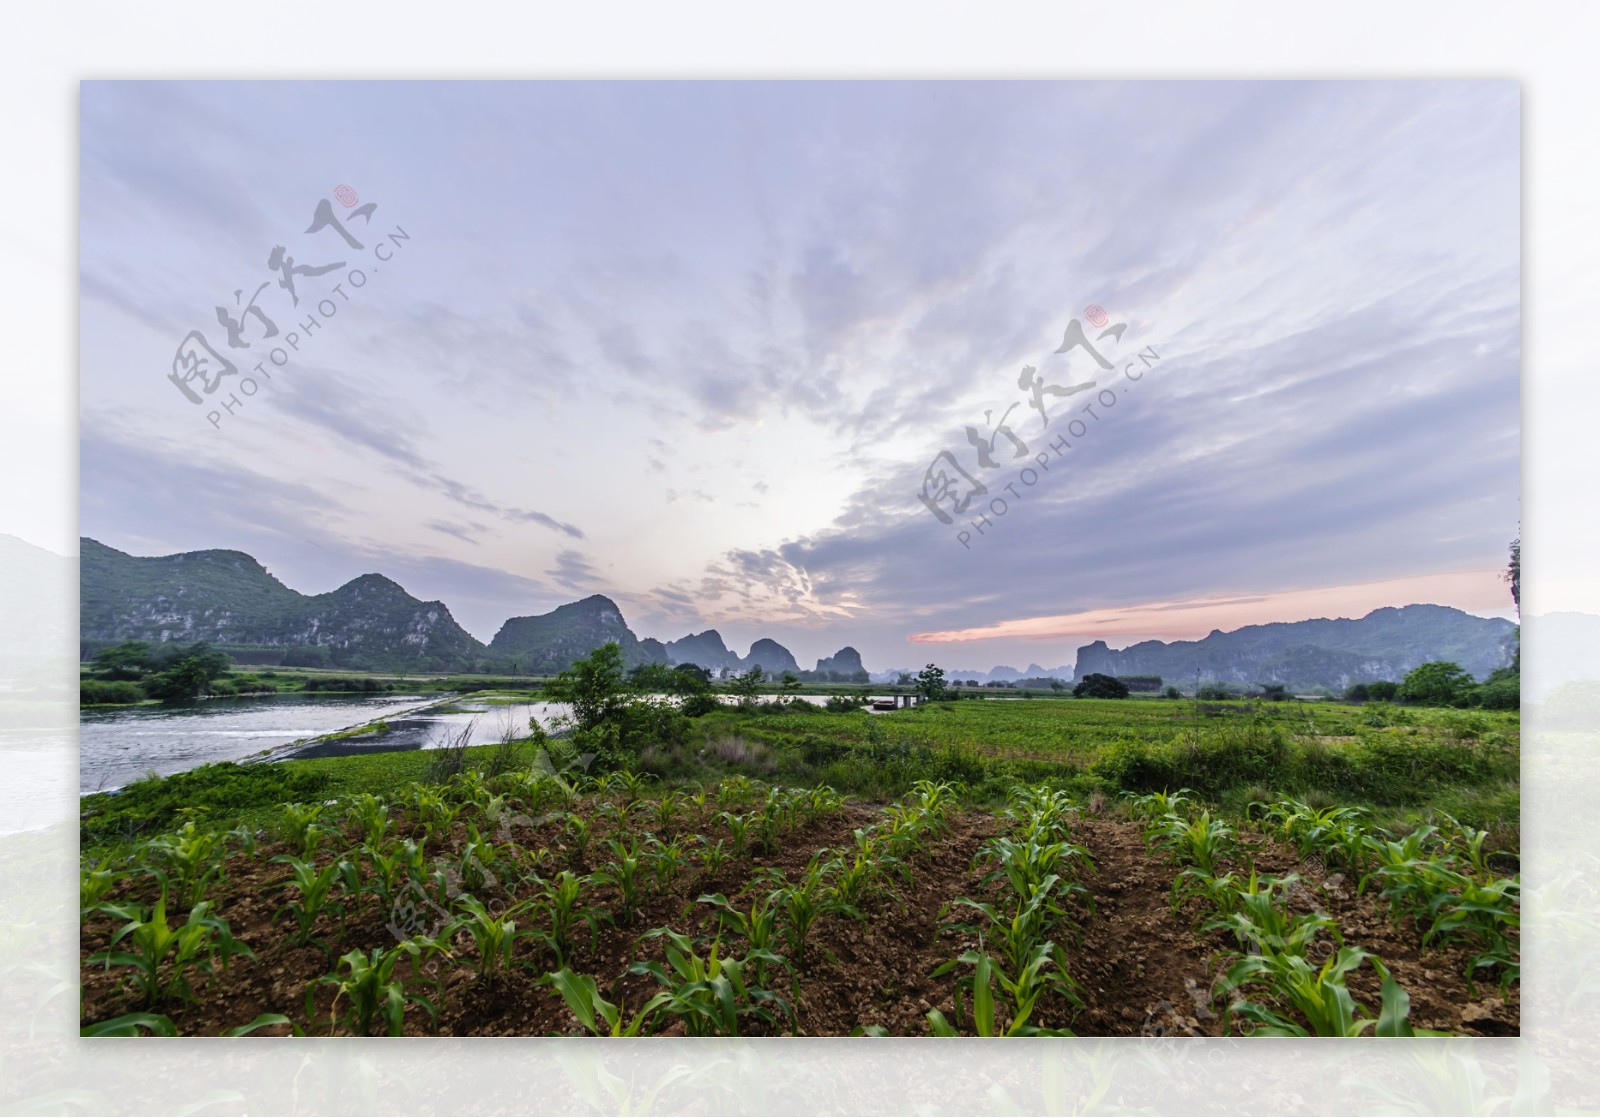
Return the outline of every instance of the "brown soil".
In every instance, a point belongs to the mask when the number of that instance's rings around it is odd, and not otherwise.
[[[1202,917],[1196,904],[1174,916],[1169,893],[1177,869],[1146,849],[1136,823],[1090,815],[1074,831],[1097,867],[1085,877],[1095,903],[1077,914],[1078,931],[1059,930],[1072,975],[1084,986],[1081,1008],[1053,996],[1038,1007],[1031,1023],[1087,1035],[1218,1034],[1223,1026],[1210,989],[1233,943],[1223,932],[1196,933]],[[933,970],[975,944],[975,937],[946,926],[973,915],[951,903],[981,893],[973,856],[1004,820],[973,812],[954,819],[949,832],[914,859],[911,885],[895,880],[898,895],[868,904],[863,922],[835,914],[818,922],[797,978],[772,979],[773,991],[794,1003],[795,1031],[802,1035],[845,1035],[858,1026],[879,1025],[893,1035],[925,1035],[927,1011],[937,1007],[953,1022],[958,973],[932,978]],[[264,842],[253,856],[231,856],[226,881],[208,893],[214,910],[259,957],[238,959],[211,980],[197,977],[198,1001],[157,1006],[186,1035],[215,1035],[267,1013],[282,1013],[312,1035],[332,1032],[332,988],[314,985],[345,952],[393,946],[388,914],[370,897],[343,923],[324,915],[315,933],[328,946],[293,946],[294,920],[278,913],[289,896],[287,867],[270,862],[284,847]],[[644,934],[662,925],[689,935],[716,932],[715,912],[694,898],[721,891],[737,903],[761,888],[752,879],[765,866],[796,874],[818,848],[851,846],[851,831],[876,819],[878,807],[852,803],[841,813],[791,832],[774,855],[731,859],[712,876],[694,861],[666,893],[648,893],[640,914],[626,926],[603,922],[592,950],[586,930],[567,963],[576,972],[593,976],[608,999],[635,1013],[658,989],[654,978],[627,973],[635,960],[664,958],[662,941]],[[1520,1021],[1516,986],[1505,1000],[1491,984],[1471,991],[1461,976],[1467,953],[1457,948],[1421,950],[1414,927],[1394,927],[1368,896],[1355,897],[1353,885],[1300,864],[1293,851],[1246,834],[1251,855],[1263,872],[1299,872],[1309,884],[1302,903],[1320,905],[1337,919],[1347,942],[1364,946],[1382,958],[1411,996],[1413,1024],[1474,1035],[1515,1035]],[[558,995],[538,980],[557,963],[534,939],[517,943],[514,966],[491,984],[478,977],[473,943],[464,934],[417,979],[405,962],[396,975],[439,1007],[436,1020],[417,1007],[405,1015],[407,1035],[546,1035],[582,1032]],[[97,914],[81,929],[82,1020],[86,1025],[145,1009],[125,974],[87,963],[116,931],[112,918]],[[514,828],[517,845],[545,853],[535,871],[546,876],[564,867],[587,873],[605,861],[607,823],[598,820],[585,858],[567,847],[556,823]],[[507,872],[476,895],[492,908],[526,895]],[[1375,1012],[1379,1002],[1376,976],[1365,966],[1349,983],[1357,1000]],[[680,822],[680,832],[726,838],[708,811]],[[447,842],[430,846],[429,855],[460,854],[467,835],[459,823]],[[149,878],[120,885],[116,898],[152,900]],[[612,890],[596,887],[594,902],[614,909]],[[747,1033],[789,1032],[750,1020]],[[404,824],[398,833],[422,837]]]

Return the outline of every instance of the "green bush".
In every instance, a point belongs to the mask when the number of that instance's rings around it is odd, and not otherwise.
[[[84,705],[113,704],[135,704],[145,700],[145,694],[138,684],[124,680],[111,680],[81,679],[80,684],[80,703]]]
[[[240,811],[318,798],[329,782],[327,774],[292,770],[276,764],[243,765],[224,761],[164,777],[151,777],[131,784],[116,792],[85,796],[80,802],[80,841],[83,849],[177,829],[187,819],[215,814],[221,816]]]

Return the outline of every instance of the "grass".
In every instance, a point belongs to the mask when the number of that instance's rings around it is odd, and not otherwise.
[[[1045,783],[1080,796],[1190,788],[1234,814],[1254,800],[1279,797],[1363,807],[1380,826],[1400,832],[1445,814],[1490,832],[1490,846],[1514,851],[1519,847],[1519,716],[1515,713],[1324,703],[1228,703],[1040,698],[1024,702],[957,701],[882,714],[832,713],[816,707],[781,713],[718,711],[695,720],[686,741],[648,747],[640,765],[668,786],[693,786],[741,772],[796,785],[825,784],[851,795],[880,800],[898,797],[920,779],[959,781],[976,803],[1003,804],[1015,783]],[[437,751],[415,750],[253,765],[217,764],[82,799],[81,843],[85,853],[177,828],[190,818],[223,827],[271,828],[282,803],[345,799],[363,793],[382,795],[426,779]],[[467,749],[468,767],[493,769],[499,743]]]

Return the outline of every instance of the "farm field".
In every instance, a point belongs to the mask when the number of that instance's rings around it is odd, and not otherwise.
[[[81,1018],[86,1033],[511,1035],[548,1034],[930,1035],[1515,1034],[1519,1030],[1516,715],[1382,706],[1040,700],[941,704],[896,714],[720,712],[696,720],[684,740],[647,747],[634,770],[594,777],[537,763],[531,742],[467,750],[451,775],[427,752],[203,769],[84,800]]]

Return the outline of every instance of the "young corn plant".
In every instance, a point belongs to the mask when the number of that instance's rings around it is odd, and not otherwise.
[[[1302,956],[1268,953],[1241,957],[1223,976],[1222,987],[1228,994],[1250,984],[1263,986],[1271,1005],[1241,999],[1230,1005],[1225,1020],[1239,1017],[1250,1023],[1250,1036],[1314,1036],[1357,1037],[1374,1028],[1379,1036],[1438,1036],[1443,1034],[1413,1029],[1409,1022],[1409,997],[1372,955],[1358,947],[1343,947],[1317,969]],[[1355,1002],[1347,987],[1346,976],[1371,958],[1383,981],[1381,1011],[1377,1017]],[[1282,1015],[1281,1008],[1297,1014],[1299,1020]]]
[[[631,807],[644,793],[653,778],[648,774],[623,770],[610,774],[609,788],[617,790],[622,794],[625,807]]]
[[[531,901],[531,919],[544,926],[530,933],[545,943],[553,952],[559,965],[563,965],[574,944],[574,934],[581,925],[589,927],[591,951],[596,943],[599,923],[604,914],[602,909],[585,902],[584,893],[591,880],[563,869],[542,887]]]
[[[722,779],[717,786],[716,801],[720,807],[727,809],[744,804],[754,797],[759,783],[741,774],[736,774]]]
[[[1520,928],[1520,877],[1504,878],[1483,882],[1461,876],[1454,888],[1437,894],[1429,902],[1423,943],[1462,942],[1474,944],[1481,950],[1468,961],[1466,975],[1471,985],[1477,971],[1501,967],[1501,989],[1520,979],[1520,966],[1509,932]]]
[[[370,793],[361,793],[352,797],[346,818],[357,825],[364,840],[370,847],[378,847],[382,845],[392,821],[389,807],[382,799]]]
[[[959,807],[957,787],[953,783],[919,780],[913,784],[904,802],[911,806],[923,816],[929,829],[936,833],[942,833],[948,828],[948,819]]]
[[[752,827],[755,847],[765,854],[774,854],[780,849],[782,832],[785,828],[785,805],[779,789],[774,788],[769,793],[769,797],[760,810],[754,813]]]
[[[641,1011],[644,1015],[681,1018],[689,1036],[740,1036],[741,1019],[754,1019],[770,1027],[777,1027],[780,1015],[793,1024],[793,1011],[783,998],[746,979],[745,970],[755,964],[777,965],[782,961],[769,953],[751,950],[742,959],[724,958],[719,954],[720,942],[713,939],[705,956],[698,955],[690,938],[666,928],[656,928],[646,935],[666,939],[667,967],[653,961],[635,962],[629,972],[652,976],[663,988]]]
[[[580,862],[586,859],[588,847],[591,837],[591,822],[589,818],[577,813],[568,813],[563,820],[563,832],[569,846],[573,852],[574,860]]]
[[[648,1007],[627,1021],[619,1006],[606,1000],[599,992],[595,981],[591,976],[577,974],[563,966],[557,971],[546,974],[542,981],[558,991],[572,1014],[587,1031],[595,1036],[628,1037],[639,1036],[654,1011]]]
[[[300,858],[309,860],[314,857],[325,830],[317,821],[325,809],[323,804],[310,804],[289,803],[281,806],[278,817],[281,837],[290,848],[297,851]]]
[[[1281,904],[1276,890],[1293,885],[1298,879],[1295,875],[1261,878],[1252,870],[1247,885],[1234,890],[1230,912],[1204,926],[1204,931],[1223,930],[1231,932],[1242,949],[1253,954],[1273,953],[1281,955],[1304,957],[1308,947],[1319,933],[1327,933],[1342,946],[1342,935],[1335,921],[1323,913],[1293,913]]]
[[[445,797],[437,787],[418,783],[411,786],[405,802],[416,821],[423,827],[427,841],[433,841],[448,834],[460,810]]]
[[[733,852],[736,857],[744,857],[749,849],[749,840],[751,821],[749,816],[736,814],[730,811],[722,811],[717,818],[728,830],[734,845]]]
[[[391,848],[387,848],[364,841],[361,851],[371,865],[372,873],[364,885],[385,907],[390,906],[396,893],[414,878],[421,879],[426,871],[423,850],[412,840],[408,839]]]
[[[964,1018],[962,990],[971,987],[973,1007],[972,1014],[974,1033],[980,1037],[1039,1036],[1072,1036],[1071,1030],[1039,1028],[1028,1023],[1040,996],[1047,990],[1070,981],[1059,959],[1046,949],[1055,946],[1042,944],[1014,976],[1010,976],[984,952],[980,941],[979,949],[967,952],[933,972],[936,977],[964,965],[975,968],[969,984],[965,982],[957,986],[955,1015],[958,1023]],[[962,1034],[935,1008],[926,1015],[930,1031],[935,1036],[955,1037]],[[1010,1001],[1003,1016],[994,994],[995,983]],[[1053,980],[1045,977],[1050,970],[1059,970],[1059,976]]]
[[[1447,813],[1441,813],[1445,824],[1441,831],[1448,848],[1466,860],[1476,875],[1492,878],[1494,872],[1489,862],[1489,853],[1487,847],[1489,831],[1477,829],[1462,823]]]
[[[192,906],[202,898],[209,885],[222,879],[226,872],[222,842],[223,835],[199,830],[193,821],[188,821],[178,832],[151,840],[146,848],[174,886],[178,903],[185,907]]]
[[[1159,821],[1171,817],[1183,818],[1187,816],[1194,794],[1192,789],[1184,788],[1175,793],[1157,792],[1130,798],[1128,804],[1130,812],[1135,816],[1149,822]]]
[[[494,869],[501,866],[499,852],[492,842],[482,836],[475,824],[468,823],[468,838],[456,868],[465,891],[472,893],[480,892],[496,883]]]
[[[672,836],[682,813],[682,805],[674,792],[667,791],[649,801],[644,801],[646,809],[644,813],[653,829],[664,835]]]
[[[280,855],[271,861],[289,865],[292,876],[290,880],[297,892],[299,899],[290,901],[274,915],[274,922],[286,912],[294,918],[297,930],[294,942],[300,947],[313,942],[312,934],[317,920],[322,913],[338,906],[330,905],[332,890],[339,877],[339,864],[329,863],[319,868],[316,864],[288,855]]]
[[[618,922],[624,925],[631,924],[640,911],[645,873],[644,863],[640,855],[638,838],[626,844],[618,838],[611,838],[606,841],[613,857],[592,875],[594,881],[617,890],[618,897]]]
[[[776,957],[775,950],[780,944],[779,911],[771,901],[758,895],[752,898],[748,911],[735,907],[723,893],[700,895],[696,903],[711,905],[718,910],[720,928],[725,932],[731,927],[744,939],[754,958],[754,979],[758,985],[764,985],[766,978],[766,963],[763,956],[771,955]]]
[[[87,919],[106,900],[111,890],[119,881],[128,875],[124,872],[105,867],[92,868],[86,867],[80,870],[80,914],[83,919]]]
[[[695,836],[699,844],[698,858],[706,873],[714,876],[731,857],[731,852],[727,849],[725,841],[720,839],[713,843],[704,836]]]
[[[342,1022],[350,1034],[367,1037],[380,1022],[388,1036],[401,1036],[407,1007],[421,1006],[434,1019],[438,1014],[431,999],[405,989],[405,985],[394,976],[399,963],[410,958],[413,980],[420,978],[422,960],[436,952],[448,954],[439,942],[419,937],[407,940],[387,950],[374,948],[365,954],[359,950],[353,950],[340,958],[336,971],[313,982],[306,994],[306,1016],[308,1021],[315,1021],[315,996],[318,986],[333,986],[335,992],[330,1014],[330,1036]]]
[[[806,868],[796,880],[790,881],[782,871],[772,867],[762,872],[761,879],[773,887],[767,898],[780,915],[779,931],[788,957],[797,969],[803,968],[808,941],[817,922],[826,915],[841,914],[861,919],[860,911],[836,897],[828,882],[828,864],[823,862],[820,853],[813,856]]]
[[[670,888],[684,869],[688,862],[687,841],[681,837],[665,843],[653,835],[646,835],[644,857],[649,861],[658,889],[664,891]]]
[[[1232,852],[1234,832],[1225,820],[1211,815],[1210,810],[1202,810],[1189,817],[1167,816],[1154,820],[1146,833],[1177,860],[1200,869],[1207,874],[1215,874],[1220,860]]]
[[[219,963],[224,970],[234,954],[254,959],[256,954],[244,943],[235,939],[226,920],[210,915],[210,902],[200,901],[190,909],[186,922],[173,928],[167,918],[167,893],[164,881],[159,897],[151,909],[137,903],[124,905],[104,904],[101,910],[124,923],[112,938],[106,950],[90,957],[87,962],[129,968],[148,1007],[175,997],[187,1001],[194,996],[190,973],[214,974]],[[126,939],[127,947],[121,951],[116,947]]]
[[[957,924],[951,926],[960,930],[988,937],[1015,973],[1023,974],[1042,946],[1049,945],[1047,956],[1060,962],[1060,952],[1050,940],[1050,929],[1065,920],[1065,911],[1053,896],[1062,880],[1054,874],[1037,885],[1029,886],[1026,892],[997,903],[961,898],[954,902],[956,906],[971,908],[986,919],[987,925]],[[1076,984],[1069,980],[1058,991],[1068,999],[1076,997]],[[1059,968],[1059,977],[1066,978],[1064,965]]]
[[[465,933],[472,939],[477,951],[479,979],[491,986],[511,964],[516,941],[519,937],[516,922],[511,913],[499,917],[490,913],[483,904],[470,894],[464,894],[455,899],[460,914],[449,924],[440,938],[448,943],[458,933]]]

